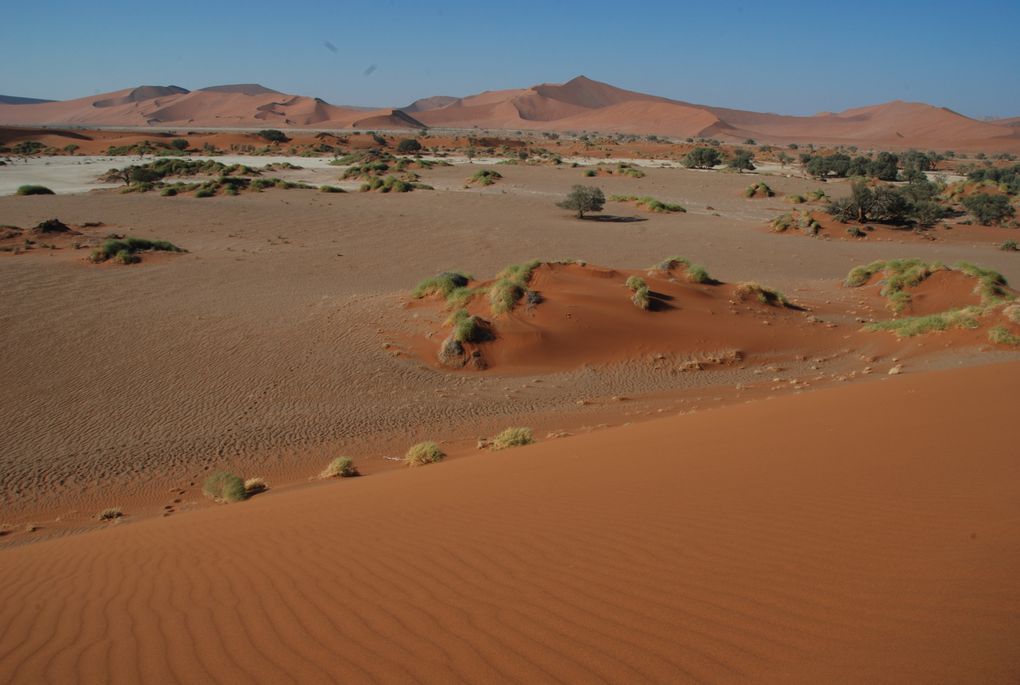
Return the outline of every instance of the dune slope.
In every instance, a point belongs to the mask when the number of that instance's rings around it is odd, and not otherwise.
[[[1015,647],[1020,629],[1020,464],[1000,447],[1010,443],[1020,363],[894,378],[627,426],[443,464],[262,496],[249,502],[11,549],[0,556],[0,679],[4,682],[577,682],[1015,682],[1020,674]]]

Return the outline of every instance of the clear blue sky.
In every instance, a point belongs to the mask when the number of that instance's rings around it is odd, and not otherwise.
[[[18,1],[6,9],[0,46],[0,94],[65,100],[142,84],[175,84],[191,89],[224,83],[255,82],[286,92],[321,97],[335,104],[399,106],[432,94],[465,95],[480,91],[563,81],[580,74],[618,86],[702,104],[795,114],[831,111],[896,99],[930,102],[973,116],[1020,116],[1020,0],[836,2],[671,2],[667,1],[419,2],[400,0],[273,2],[214,0],[176,2]]]

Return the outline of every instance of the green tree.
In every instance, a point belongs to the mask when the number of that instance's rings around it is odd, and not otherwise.
[[[590,186],[574,185],[571,190],[563,201],[557,203],[558,207],[575,211],[578,219],[584,219],[584,212],[598,212],[602,210],[605,202],[605,198],[601,189]]]
[[[983,225],[998,224],[1015,215],[1015,210],[1010,203],[1008,197],[1004,195],[991,195],[982,193],[963,198],[962,203],[969,213]]]
[[[422,148],[421,144],[415,139],[406,138],[399,141],[396,149],[398,153],[405,154],[412,154],[421,150]]]
[[[722,162],[722,156],[718,150],[710,147],[696,147],[687,154],[682,162],[685,167],[690,168],[712,168]]]
[[[739,174],[742,170],[753,170],[756,168],[753,163],[754,155],[750,151],[744,150],[736,150],[731,158],[727,162],[727,167],[737,170]]]
[[[170,141],[170,146],[174,149],[181,151],[186,150],[189,146],[188,140],[181,138],[177,138]]]

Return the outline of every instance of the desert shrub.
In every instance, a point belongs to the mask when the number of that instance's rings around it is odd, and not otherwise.
[[[746,282],[738,285],[734,292],[734,296],[740,300],[745,300],[752,297],[761,303],[772,306],[786,306],[790,303],[781,292],[764,286],[758,283],[752,282]]]
[[[821,201],[829,198],[824,190],[820,189],[816,189],[808,192],[808,196],[809,200],[814,201]]]
[[[586,177],[593,177],[597,176],[597,171],[593,169],[587,169],[589,170],[585,170],[584,175]]]
[[[246,496],[245,483],[240,477],[228,472],[217,472],[210,475],[203,483],[203,493],[208,497],[218,502],[232,503],[244,500]]]
[[[281,131],[273,129],[259,130],[256,135],[257,135],[267,141],[277,143],[281,143],[288,142],[290,139]]]
[[[161,196],[168,197],[172,197],[177,195],[177,190],[172,187],[163,188],[160,192]]]
[[[962,198],[962,203],[969,213],[982,225],[1000,224],[1015,215],[1015,211],[1009,201],[1009,197],[1002,195],[991,195],[981,193]]]
[[[534,442],[533,434],[531,428],[521,427],[512,427],[504,430],[489,443],[489,448],[493,450],[499,450],[531,444]]]
[[[859,238],[866,237],[866,232],[856,226],[849,226],[845,229],[847,234],[854,238]]]
[[[1014,323],[1020,324],[1020,305],[1014,304],[1008,306],[1003,309],[1004,316],[1010,321]]]
[[[489,289],[488,295],[490,302],[492,314],[497,316],[511,311],[524,293],[524,289],[518,284],[509,279],[503,278],[497,280]]]
[[[1015,240],[1006,240],[1001,244],[999,249],[1005,251],[1020,251],[1020,247]]]
[[[982,304],[992,304],[1007,299],[1012,299],[1006,289],[1008,284],[1004,276],[998,272],[967,262],[962,261],[953,264],[951,268],[977,280],[978,284],[974,290],[981,298]]]
[[[494,170],[482,169],[475,172],[471,179],[471,182],[475,182],[486,186],[494,184],[496,180],[502,179],[502,175],[498,172]]]
[[[700,265],[695,264],[689,266],[687,270],[687,277],[690,282],[702,284],[710,284],[715,282],[704,267]]]
[[[435,442],[428,441],[415,444],[409,448],[404,458],[404,463],[409,466],[420,466],[438,462],[442,460],[446,455]]]
[[[420,151],[422,147],[419,141],[415,139],[406,138],[400,140],[397,145],[396,151],[401,154],[412,154]]]
[[[605,198],[601,189],[590,186],[574,185],[564,200],[556,204],[558,207],[575,211],[577,214],[577,218],[582,219],[585,212],[598,212],[602,211],[605,202]]]
[[[215,190],[211,188],[207,187],[201,187],[196,191],[194,196],[197,198],[206,198],[215,196],[216,194]]]
[[[795,204],[802,204],[808,201],[805,196],[797,194],[785,196],[786,201]]]
[[[41,185],[22,185],[17,188],[16,195],[22,196],[39,195],[51,195],[56,194],[50,189]]]
[[[711,168],[718,165],[722,162],[722,156],[719,151],[711,147],[696,147],[685,155],[682,164],[688,168]]]
[[[354,463],[352,458],[342,456],[333,459],[319,475],[319,478],[337,478],[358,477],[360,474]]]
[[[267,491],[268,487],[263,477],[253,477],[245,480],[244,483],[245,496],[248,497]]]
[[[686,209],[680,204],[664,202],[649,196],[641,196],[613,195],[609,197],[609,201],[620,202],[633,202],[639,205],[642,205],[649,211],[660,213],[685,213]]]
[[[189,145],[188,141],[182,138],[178,138],[170,141],[170,147],[176,150],[183,151],[188,149]]]
[[[774,218],[770,223],[772,230],[776,232],[784,232],[792,227],[795,222],[792,213],[785,213]]]
[[[345,191],[341,188],[336,186],[326,185],[322,185],[319,187],[319,191],[325,193],[344,193]]]
[[[126,249],[119,250],[112,259],[117,263],[124,265],[138,263],[142,260],[138,255]]]
[[[103,241],[91,254],[90,260],[94,262],[101,262],[110,259],[116,259],[122,263],[134,263],[141,260],[136,253],[142,251],[165,251],[181,253],[186,251],[166,240],[153,240],[131,237],[125,238],[111,238]],[[133,261],[123,261],[133,256]]]
[[[988,339],[992,342],[996,344],[1012,346],[1020,346],[1020,337],[1012,333],[1006,328],[1002,326],[996,326],[988,330]]]
[[[428,295],[437,294],[445,298],[449,296],[451,292],[456,289],[466,287],[472,276],[460,272],[452,271],[447,271],[440,273],[433,277],[424,279],[417,285],[412,294],[415,298],[420,299]]]
[[[117,507],[109,507],[101,511],[96,515],[96,519],[100,521],[107,521],[117,519],[123,517],[123,513],[121,509]]]

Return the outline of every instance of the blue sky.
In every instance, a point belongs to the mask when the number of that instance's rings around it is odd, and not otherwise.
[[[618,2],[553,0],[497,3],[387,0],[352,2],[238,2],[233,0],[179,1],[174,3],[53,1],[20,2],[7,9],[0,49],[0,94],[67,99],[143,84],[177,84],[191,89],[223,83],[256,82],[287,92],[321,97],[336,104],[399,106],[432,94],[465,95],[485,90],[563,81],[580,74],[622,87],[702,104],[795,114],[837,110],[896,99],[928,102],[978,117],[1020,115],[1020,0],[978,2],[761,2]]]

